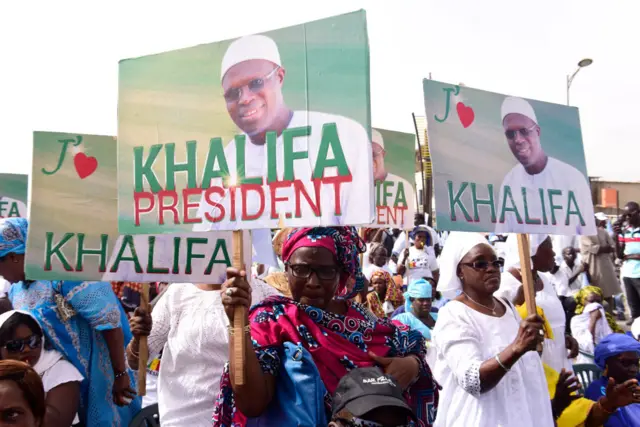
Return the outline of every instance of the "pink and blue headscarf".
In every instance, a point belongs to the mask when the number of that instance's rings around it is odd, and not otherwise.
[[[343,269],[343,273],[340,278],[340,283],[336,295],[338,299],[351,299],[365,288],[365,278],[361,270],[359,254],[366,252],[365,242],[359,236],[355,227],[310,227],[295,229],[290,233],[282,248],[282,259],[286,263],[297,248],[304,247],[324,247],[333,253],[337,262]],[[356,280],[353,288],[349,290],[347,286],[350,278]]]
[[[0,219],[0,259],[11,253],[19,255],[25,254],[26,250],[26,244],[28,229],[28,221],[23,218],[8,218],[4,219]]]
[[[617,333],[613,333],[602,339],[595,349],[594,356],[596,365],[604,370],[606,362],[609,358],[614,357],[622,353],[629,352],[637,352],[640,356],[640,343],[632,337],[626,334]]]

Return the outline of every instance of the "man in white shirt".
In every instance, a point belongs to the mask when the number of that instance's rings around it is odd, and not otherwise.
[[[214,194],[209,201],[203,194],[197,214],[204,221],[194,226],[195,231],[224,229],[277,228],[281,214],[285,216],[287,226],[349,225],[370,224],[373,220],[372,162],[370,155],[368,132],[361,124],[349,118],[316,111],[293,111],[286,104],[282,91],[286,74],[276,43],[262,34],[239,38],[230,44],[222,60],[221,82],[229,115],[242,132],[226,145],[224,152],[232,184],[242,177],[260,182],[242,198],[239,190],[234,198],[227,188],[222,196]],[[320,173],[315,178],[340,178],[340,184],[323,182],[317,190],[312,180],[314,172]],[[236,170],[237,154],[244,155],[245,171]],[[324,157],[331,166],[321,169],[317,168],[318,158],[321,162]],[[323,138],[331,142],[327,151],[321,152]],[[211,186],[222,186],[222,179],[218,178],[211,181]],[[277,138],[273,146],[268,142],[273,135]],[[224,214],[215,206],[216,202],[223,206]],[[268,180],[280,185],[270,187]],[[244,153],[238,144],[244,142]],[[296,180],[298,185],[288,182]]]
[[[574,248],[569,246],[564,248],[562,252],[563,260],[558,269],[558,270],[553,273],[553,284],[557,295],[564,303],[563,298],[573,298],[583,286],[581,276],[585,271],[585,265],[577,260],[577,252]]]
[[[540,143],[541,129],[532,106],[523,98],[507,97],[503,102],[501,110],[502,122],[509,148],[519,163],[504,177],[499,194],[499,201],[496,207],[498,218],[496,233],[524,233],[577,235],[588,234],[595,234],[595,227],[591,219],[594,215],[590,187],[586,177],[573,166],[546,155]],[[509,209],[505,213],[504,222],[499,222],[504,203],[507,208],[516,208],[519,215]],[[526,192],[526,202],[522,193]]]
[[[415,195],[413,187],[411,183],[405,179],[388,172],[385,167],[385,159],[386,153],[383,135],[377,129],[372,129],[372,134],[371,145],[373,161],[373,175],[375,188],[376,212],[375,224],[397,227],[403,229],[409,228],[415,213]],[[399,207],[393,205],[397,200]]]
[[[562,304],[566,318],[566,334],[570,334],[571,330],[570,326],[571,320],[575,314],[576,304],[574,297],[584,284],[582,278],[587,268],[582,261],[577,258],[579,254],[573,246],[567,246],[561,251],[563,259],[562,263],[550,277],[556,293]]]
[[[563,252],[564,248],[570,247],[574,248],[578,250],[577,255],[578,256],[577,261],[580,261],[580,255],[579,251],[580,247],[580,240],[578,236],[551,235],[552,244],[553,250],[556,255],[556,264],[561,265],[564,259]]]

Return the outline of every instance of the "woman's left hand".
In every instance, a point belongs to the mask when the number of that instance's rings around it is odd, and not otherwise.
[[[113,401],[116,405],[121,406],[128,406],[135,397],[136,393],[131,387],[129,374],[125,374],[115,379],[112,390],[113,394]]]
[[[369,352],[370,357],[383,369],[384,373],[394,378],[402,388],[403,390],[408,388],[414,381],[419,374],[420,370],[420,365],[416,356],[398,357],[381,357]]]
[[[569,352],[568,358],[573,359],[577,357],[579,353],[579,345],[576,339],[569,335],[565,335],[565,345]]]

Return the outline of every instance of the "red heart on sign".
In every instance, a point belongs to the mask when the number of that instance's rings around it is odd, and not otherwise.
[[[464,128],[468,127],[473,123],[475,116],[474,112],[472,108],[467,106],[464,103],[460,102],[456,106],[457,111],[459,119]]]
[[[88,156],[81,152],[75,155],[73,160],[75,168],[80,178],[83,179],[89,176],[94,173],[98,166],[97,158]]]

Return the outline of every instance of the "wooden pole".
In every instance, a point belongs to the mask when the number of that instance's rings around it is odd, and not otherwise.
[[[365,286],[365,289],[354,297],[355,301],[361,304],[366,305],[367,301],[366,297],[368,292],[368,286]],[[360,228],[358,229],[358,233],[360,237],[364,242],[365,238],[364,232],[365,228]],[[361,269],[365,268],[364,267],[364,255],[366,254],[361,253],[359,256]]]
[[[240,386],[244,385],[245,380],[244,375],[245,343],[244,330],[246,326],[246,307],[243,306],[234,308],[233,337],[233,351],[234,377],[234,384]],[[243,230],[233,231],[233,267],[240,270],[244,270],[243,237]]]
[[[147,336],[142,336],[139,338],[138,369],[137,373],[138,377],[138,396],[146,396],[146,379],[148,356],[149,358]],[[140,293],[140,307],[148,313],[150,312],[149,297],[149,283],[143,283],[141,292]]]
[[[517,234],[518,246],[521,269],[521,277],[525,299],[525,302],[527,310],[527,315],[537,314],[535,296],[535,285],[532,273],[529,237],[527,234]],[[537,350],[542,352],[542,344],[540,344]]]

